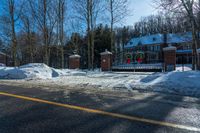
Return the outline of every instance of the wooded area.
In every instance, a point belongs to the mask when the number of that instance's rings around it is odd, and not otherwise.
[[[100,53],[107,49],[115,54],[122,51],[120,47],[125,45],[129,39],[140,36],[161,33],[173,33],[192,32],[193,38],[193,42],[192,46],[193,50],[193,69],[196,69],[197,59],[197,53],[196,51],[199,46],[200,16],[200,1],[196,0],[153,0],[152,3],[159,11],[158,15],[153,15],[141,18],[139,22],[133,24],[133,26],[128,26],[120,27],[120,24],[131,15],[134,15],[134,10],[130,10],[129,4],[128,0],[59,0],[2,0],[0,9],[2,13],[0,15],[0,51],[10,55],[13,60],[12,65],[16,66],[32,62],[43,63],[56,68],[66,68],[68,65],[68,56],[76,53],[82,56],[81,60],[82,68],[87,68],[92,69],[100,66]]]

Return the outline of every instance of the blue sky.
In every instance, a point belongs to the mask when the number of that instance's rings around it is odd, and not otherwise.
[[[140,20],[141,17],[144,17],[152,14],[156,14],[156,12],[157,12],[152,3],[152,0],[130,0],[130,7],[131,13],[132,15],[127,19],[125,24],[128,25],[132,25],[136,22]]]
[[[123,23],[122,25],[121,23],[122,26],[127,25],[133,26],[134,23],[140,20],[141,17],[144,17],[152,14],[156,14],[157,11],[155,9],[152,4],[152,1],[154,0],[129,0],[130,2],[129,6],[130,10],[131,17],[130,15]],[[0,8],[1,10],[2,6],[0,3]],[[1,11],[0,9],[0,16],[2,12]]]

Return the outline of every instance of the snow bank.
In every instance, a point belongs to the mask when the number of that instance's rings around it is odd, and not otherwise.
[[[174,72],[164,73],[154,74],[140,80],[141,81],[136,84],[131,85],[133,86],[134,85],[144,89],[150,89],[154,91],[158,91],[165,92],[173,93],[185,95],[194,96],[200,97],[200,76],[200,72],[198,71],[184,71],[186,72],[178,71],[172,71]]]
[[[76,70],[63,69],[63,70],[56,69],[49,67],[46,65],[42,63],[32,63],[18,67],[0,67],[0,78],[3,79],[50,79],[63,76],[80,75],[87,75],[85,74],[87,73]]]
[[[199,83],[200,76],[200,72],[192,71],[188,71],[184,72],[174,71],[175,72],[171,72],[163,74],[156,74],[151,76],[147,78],[152,79],[148,81],[145,79],[143,79],[142,78],[141,83],[143,83],[147,85],[161,85],[169,87],[169,86],[180,87],[189,88],[187,87],[192,88],[200,88],[200,81]]]
[[[181,65],[177,67],[176,71],[165,73],[126,73],[120,72],[122,73],[112,72],[101,72],[100,70],[90,71],[86,71],[63,69],[56,69],[46,66],[48,65],[42,64],[33,63],[22,66],[18,67],[0,67],[0,79],[25,79],[27,83],[27,79],[34,79],[28,82],[39,83],[49,85],[53,84],[56,85],[65,85],[75,87],[89,87],[104,89],[127,89],[131,90],[136,89],[141,89],[151,91],[155,91],[173,93],[192,96],[200,97],[200,71],[192,71],[190,66],[185,66],[185,70],[183,73]]]
[[[0,67],[5,67],[6,65],[2,63],[0,63]]]

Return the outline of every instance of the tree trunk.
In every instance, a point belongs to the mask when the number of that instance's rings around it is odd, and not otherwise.
[[[64,49],[62,45],[61,47],[61,66],[62,70],[64,67]]]
[[[28,18],[27,19],[27,35],[28,33],[27,38],[29,45],[29,50],[30,54],[29,61],[31,63],[33,63],[33,47],[31,34],[30,29],[30,24]]]
[[[91,43],[91,66],[93,71],[94,67],[94,27],[93,22],[94,24],[93,19],[93,10],[92,12],[93,4],[93,0],[90,0],[90,23],[91,27],[90,25],[91,29],[91,35],[90,39],[91,37],[90,41],[91,39],[90,45]]]
[[[44,61],[45,59],[45,64],[48,65],[49,65],[49,53],[48,38],[48,34],[46,20],[47,11],[46,8],[46,0],[43,0],[43,38],[44,36],[43,40],[44,38],[45,52],[45,57]]]
[[[193,51],[192,52],[192,58],[193,56],[192,61],[193,59],[192,64],[192,68],[193,70],[197,70],[197,58],[198,56],[197,51],[198,39],[197,32],[198,34],[197,30],[198,31],[196,28],[195,24],[195,20],[192,19],[191,22],[192,20],[191,24],[192,22],[192,37],[193,41],[192,46]]]
[[[113,43],[114,42],[113,39],[113,28],[114,22],[113,9],[113,2],[114,1],[110,0],[110,8],[111,22],[111,33],[110,34],[111,44],[110,49],[111,47],[111,52],[114,52],[114,48]]]
[[[91,37],[90,33],[91,35],[90,30],[88,30],[88,37],[87,41],[88,45],[88,52],[87,50],[88,56],[88,68],[90,71],[91,67],[91,57],[90,50],[91,52],[90,48],[91,50],[90,43],[90,35]]]
[[[87,0],[87,33],[88,37],[87,41],[88,45],[88,52],[87,50],[88,56],[88,69],[91,69],[91,52],[90,54],[91,50],[91,33],[90,29],[91,31],[90,26],[90,22],[91,24],[90,19],[90,4],[91,0]]]
[[[91,31],[91,62],[92,70],[94,70],[94,33],[95,32]]]
[[[15,1],[11,0],[9,2],[9,9],[11,20],[12,34],[12,50],[13,64],[15,66],[17,66],[17,41],[15,29],[15,25],[14,10],[14,2]]]
[[[64,14],[65,8],[64,10],[65,7],[64,6],[65,2],[61,0],[59,0],[59,40],[61,44],[61,68],[64,68],[64,47],[63,49],[64,45]]]

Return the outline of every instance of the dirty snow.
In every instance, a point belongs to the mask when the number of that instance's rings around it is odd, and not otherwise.
[[[34,63],[18,67],[0,67],[0,79],[16,79],[20,82],[29,82],[48,85],[64,85],[74,87],[86,87],[90,86],[94,88],[100,89],[129,90],[133,90],[135,89],[145,91],[156,91],[168,93],[172,93],[176,94],[193,96],[200,97],[200,81],[199,83],[200,75],[200,71],[191,71],[191,66],[187,65],[184,68],[185,72],[182,72],[182,67],[180,66],[177,67],[176,71],[165,73],[149,73],[151,72],[140,73],[106,72],[101,72],[100,70],[90,71],[73,70],[65,69],[56,69],[49,67],[44,64],[40,64]]]

